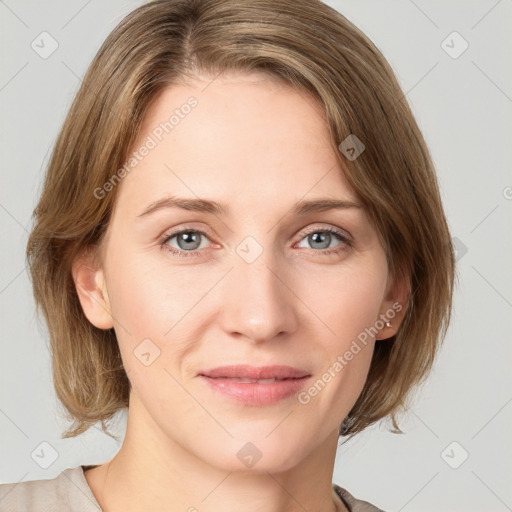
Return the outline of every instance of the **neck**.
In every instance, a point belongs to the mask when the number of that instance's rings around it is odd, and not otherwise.
[[[345,507],[332,489],[332,477],[338,437],[337,429],[320,445],[296,465],[288,469],[272,471],[264,470],[256,471],[257,465],[245,472],[231,470],[209,464],[195,454],[192,447],[185,446],[163,434],[150,419],[137,398],[131,396],[126,434],[122,447],[111,461],[88,472],[86,477],[91,488],[104,512],[133,512],[143,510],[148,512],[164,510],[171,512],[214,512],[220,510],[224,512],[237,512],[242,508],[247,512],[304,512],[346,512]]]

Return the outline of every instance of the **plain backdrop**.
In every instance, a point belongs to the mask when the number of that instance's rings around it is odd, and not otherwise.
[[[472,511],[503,512],[512,509],[512,444],[510,433],[512,414],[512,326],[512,243],[512,36],[512,0],[449,1],[405,0],[334,0],[328,2],[367,34],[387,58],[396,73],[432,153],[437,170],[448,220],[458,251],[458,287],[456,291],[453,321],[431,377],[418,394],[413,408],[400,424],[406,435],[389,434],[384,423],[375,426],[339,448],[333,480],[359,498],[366,499],[389,512]],[[84,72],[106,36],[125,15],[143,2],[84,0],[6,0],[0,2],[0,161],[1,171],[0,202],[1,246],[0,291],[1,338],[0,367],[0,483],[52,478],[65,469],[82,464],[99,464],[111,458],[120,446],[95,427],[80,437],[64,440],[59,437],[64,428],[51,380],[47,335],[44,325],[38,324],[23,253],[49,153]],[[47,468],[40,467],[33,452],[47,446],[55,450],[55,461]],[[59,45],[46,59],[32,47],[44,36],[46,52]],[[124,433],[124,413],[118,414],[118,433]]]

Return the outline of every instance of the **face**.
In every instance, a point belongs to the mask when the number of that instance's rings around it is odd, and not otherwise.
[[[345,177],[320,107],[310,98],[264,75],[249,74],[193,82],[166,88],[149,110],[134,149],[145,154],[117,186],[117,201],[106,236],[102,264],[95,271],[93,282],[101,292],[96,301],[81,300],[87,317],[100,328],[114,327],[132,388],[131,399],[145,417],[146,426],[160,439],[170,441],[209,463],[230,471],[244,470],[242,446],[249,455],[262,454],[250,471],[282,471],[295,465],[331,438],[357,399],[366,380],[375,340],[395,334],[382,320],[393,304],[385,250]],[[277,382],[242,382],[219,371],[217,378],[202,376],[210,370],[227,365],[247,365],[258,368],[279,365],[296,369],[296,377]],[[171,130],[165,123],[176,108],[181,112]],[[182,108],[190,97],[197,99],[193,108]],[[327,208],[318,201],[338,202],[337,208]],[[240,372],[253,378],[270,375]],[[217,209],[203,201],[215,202]]]

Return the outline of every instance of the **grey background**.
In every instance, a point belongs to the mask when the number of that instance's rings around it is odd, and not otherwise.
[[[511,268],[512,198],[512,47],[511,42],[512,0],[434,1],[332,0],[327,2],[362,29],[383,52],[395,71],[432,152],[452,233],[457,239],[459,284],[456,292],[454,318],[433,373],[418,394],[413,408],[400,424],[407,435],[388,434],[385,423],[373,427],[339,449],[333,480],[360,498],[364,498],[389,511],[512,511],[512,444],[510,434],[512,416],[511,355],[512,272]],[[21,1],[0,1],[0,159],[1,167],[0,211],[2,264],[0,270],[1,352],[0,365],[0,483],[52,478],[68,467],[105,462],[119,449],[118,444],[94,427],[79,438],[64,440],[59,437],[64,426],[52,386],[45,327],[38,325],[24,258],[31,213],[36,203],[49,153],[84,72],[101,43],[122,17],[142,2],[85,0]],[[455,30],[468,42],[469,48],[456,59],[447,54],[440,43]],[[53,54],[44,60],[30,46],[46,30],[60,45]],[[55,448],[58,458],[46,469],[40,467],[31,455],[45,441]],[[118,417],[118,433],[124,433],[123,412]],[[462,46],[453,36],[447,41],[456,50]]]

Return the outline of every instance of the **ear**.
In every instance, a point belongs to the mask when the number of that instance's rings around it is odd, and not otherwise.
[[[76,290],[84,313],[88,320],[96,327],[100,329],[109,329],[114,326],[103,269],[101,265],[97,260],[93,251],[89,249],[85,249],[76,257],[72,264],[72,275]]]
[[[382,340],[390,338],[396,334],[406,314],[408,307],[410,295],[410,280],[408,275],[402,275],[392,279],[388,288],[385,298],[381,306],[381,312],[376,322],[377,325],[384,323],[383,329],[379,329],[379,331],[375,338],[377,340]]]

